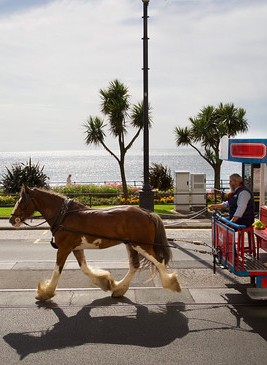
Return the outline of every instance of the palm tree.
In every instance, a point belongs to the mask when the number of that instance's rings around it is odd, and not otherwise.
[[[100,89],[101,105],[101,111],[107,118],[107,122],[109,126],[109,131],[111,135],[117,138],[119,147],[119,157],[109,148],[105,142],[105,128],[107,125],[102,118],[90,116],[84,126],[86,129],[86,134],[85,143],[88,145],[92,144],[97,145],[101,145],[115,158],[119,165],[123,189],[124,197],[128,197],[128,191],[124,164],[127,151],[131,148],[143,128],[143,103],[141,102],[131,107],[130,102],[130,97],[127,86],[117,80],[113,80],[109,85],[107,89]],[[129,142],[126,142],[127,129],[129,125],[134,128],[136,132]]]
[[[220,103],[217,107],[211,106],[204,107],[199,113],[196,118],[188,118],[191,124],[191,128],[187,127],[182,128],[178,127],[175,128],[176,146],[185,145],[189,145],[197,151],[201,157],[205,159],[210,164],[214,171],[214,188],[220,190],[220,177],[222,161],[219,157],[219,149],[220,141],[223,136],[233,137],[240,133],[244,133],[248,131],[248,124],[245,118],[246,111],[241,108],[236,108],[233,103],[225,104]],[[202,147],[201,150],[198,146]]]

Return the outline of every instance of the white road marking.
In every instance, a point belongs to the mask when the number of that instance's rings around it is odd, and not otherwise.
[[[41,237],[37,239],[32,243],[37,244],[41,241],[42,237]],[[49,231],[50,230],[47,230],[42,232],[42,236],[46,235]]]

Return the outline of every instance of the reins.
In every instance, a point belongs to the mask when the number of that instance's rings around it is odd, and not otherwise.
[[[86,235],[100,239],[104,239],[112,241],[120,242],[126,244],[136,244],[147,245],[162,246],[162,244],[158,243],[154,243],[142,242],[139,240],[129,240],[118,237],[105,236],[97,234],[93,234],[89,232],[84,231],[73,228],[68,227],[61,225],[58,228],[58,230],[66,231],[70,232],[75,233]],[[168,245],[164,247],[168,247],[175,248],[177,247],[174,245]],[[51,245],[53,241],[53,247],[56,246],[53,240],[53,238],[52,236]]]
[[[126,244],[133,244],[131,245],[137,244],[155,246],[161,246],[162,248],[162,244],[160,243],[155,242],[151,243],[146,242],[142,242],[139,240],[126,240],[118,237],[102,236],[104,235],[94,234],[84,231],[73,228],[60,225],[58,228],[58,230],[66,231],[70,232],[75,233],[86,235],[100,239],[106,239],[108,240],[120,242]],[[205,250],[189,249],[188,250],[196,252],[203,254],[208,254],[213,255],[214,253],[214,248],[206,243],[204,242],[199,241],[179,240],[175,239],[167,238],[168,242],[169,243],[163,247],[167,247],[175,249],[181,249],[178,244],[174,243],[177,242],[182,242],[191,244],[199,246],[204,246],[210,248],[211,248],[212,252],[206,251]],[[57,249],[57,247],[52,237],[51,241],[50,242],[53,248]]]
[[[48,222],[45,220],[43,221],[42,222],[35,225],[33,225],[29,224],[24,221],[22,223],[27,226],[31,228],[35,228],[40,226]]]

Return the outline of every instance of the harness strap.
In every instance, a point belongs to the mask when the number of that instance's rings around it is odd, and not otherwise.
[[[118,237],[103,236],[101,233],[101,235],[97,234],[93,234],[89,232],[84,231],[73,228],[60,225],[58,228],[58,229],[75,233],[91,236],[93,237],[105,239],[113,241],[119,241],[126,244],[133,243],[142,243],[142,242],[130,240],[122,239]]]
[[[125,244],[134,243],[138,243],[131,240],[123,240],[119,238],[103,236],[102,234],[101,236],[99,235],[93,234],[89,232],[82,231],[77,229],[64,226],[59,224],[55,232],[59,230],[71,232],[80,234],[87,235],[98,238],[106,239],[116,241],[120,241]],[[52,237],[50,243],[53,248],[58,249]],[[139,243],[141,243],[140,241]]]
[[[54,236],[63,220],[68,210],[71,203],[72,203],[72,199],[65,199],[62,206],[60,211],[58,215],[53,223],[50,228],[51,231],[53,236]]]
[[[27,222],[23,221],[23,224],[29,227],[34,228],[38,227],[48,222],[45,220],[43,221],[42,222],[35,225],[28,224]]]
[[[113,241],[118,241],[127,245],[128,244],[133,244],[131,245],[138,244],[148,245],[157,246],[163,246],[161,245],[163,244],[154,242],[155,243],[143,242],[139,240],[121,239],[123,238],[117,237],[105,236],[101,234],[95,234],[88,232],[76,229],[71,227],[68,227],[61,225],[58,228],[59,230],[71,232],[86,235],[97,238],[105,239]],[[169,244],[164,247],[177,248],[177,246],[173,241],[172,239],[168,240]],[[52,247],[57,248],[57,247],[53,241],[51,240],[50,244],[51,242]]]

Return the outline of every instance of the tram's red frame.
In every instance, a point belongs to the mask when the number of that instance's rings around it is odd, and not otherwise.
[[[212,218],[212,240],[215,258],[218,263],[236,275],[242,277],[251,277],[251,282],[255,288],[266,288],[265,291],[267,290],[267,268],[260,259],[260,251],[265,248],[264,244],[265,241],[257,235],[257,230],[254,230],[252,226],[248,228],[236,224],[216,213]]]

